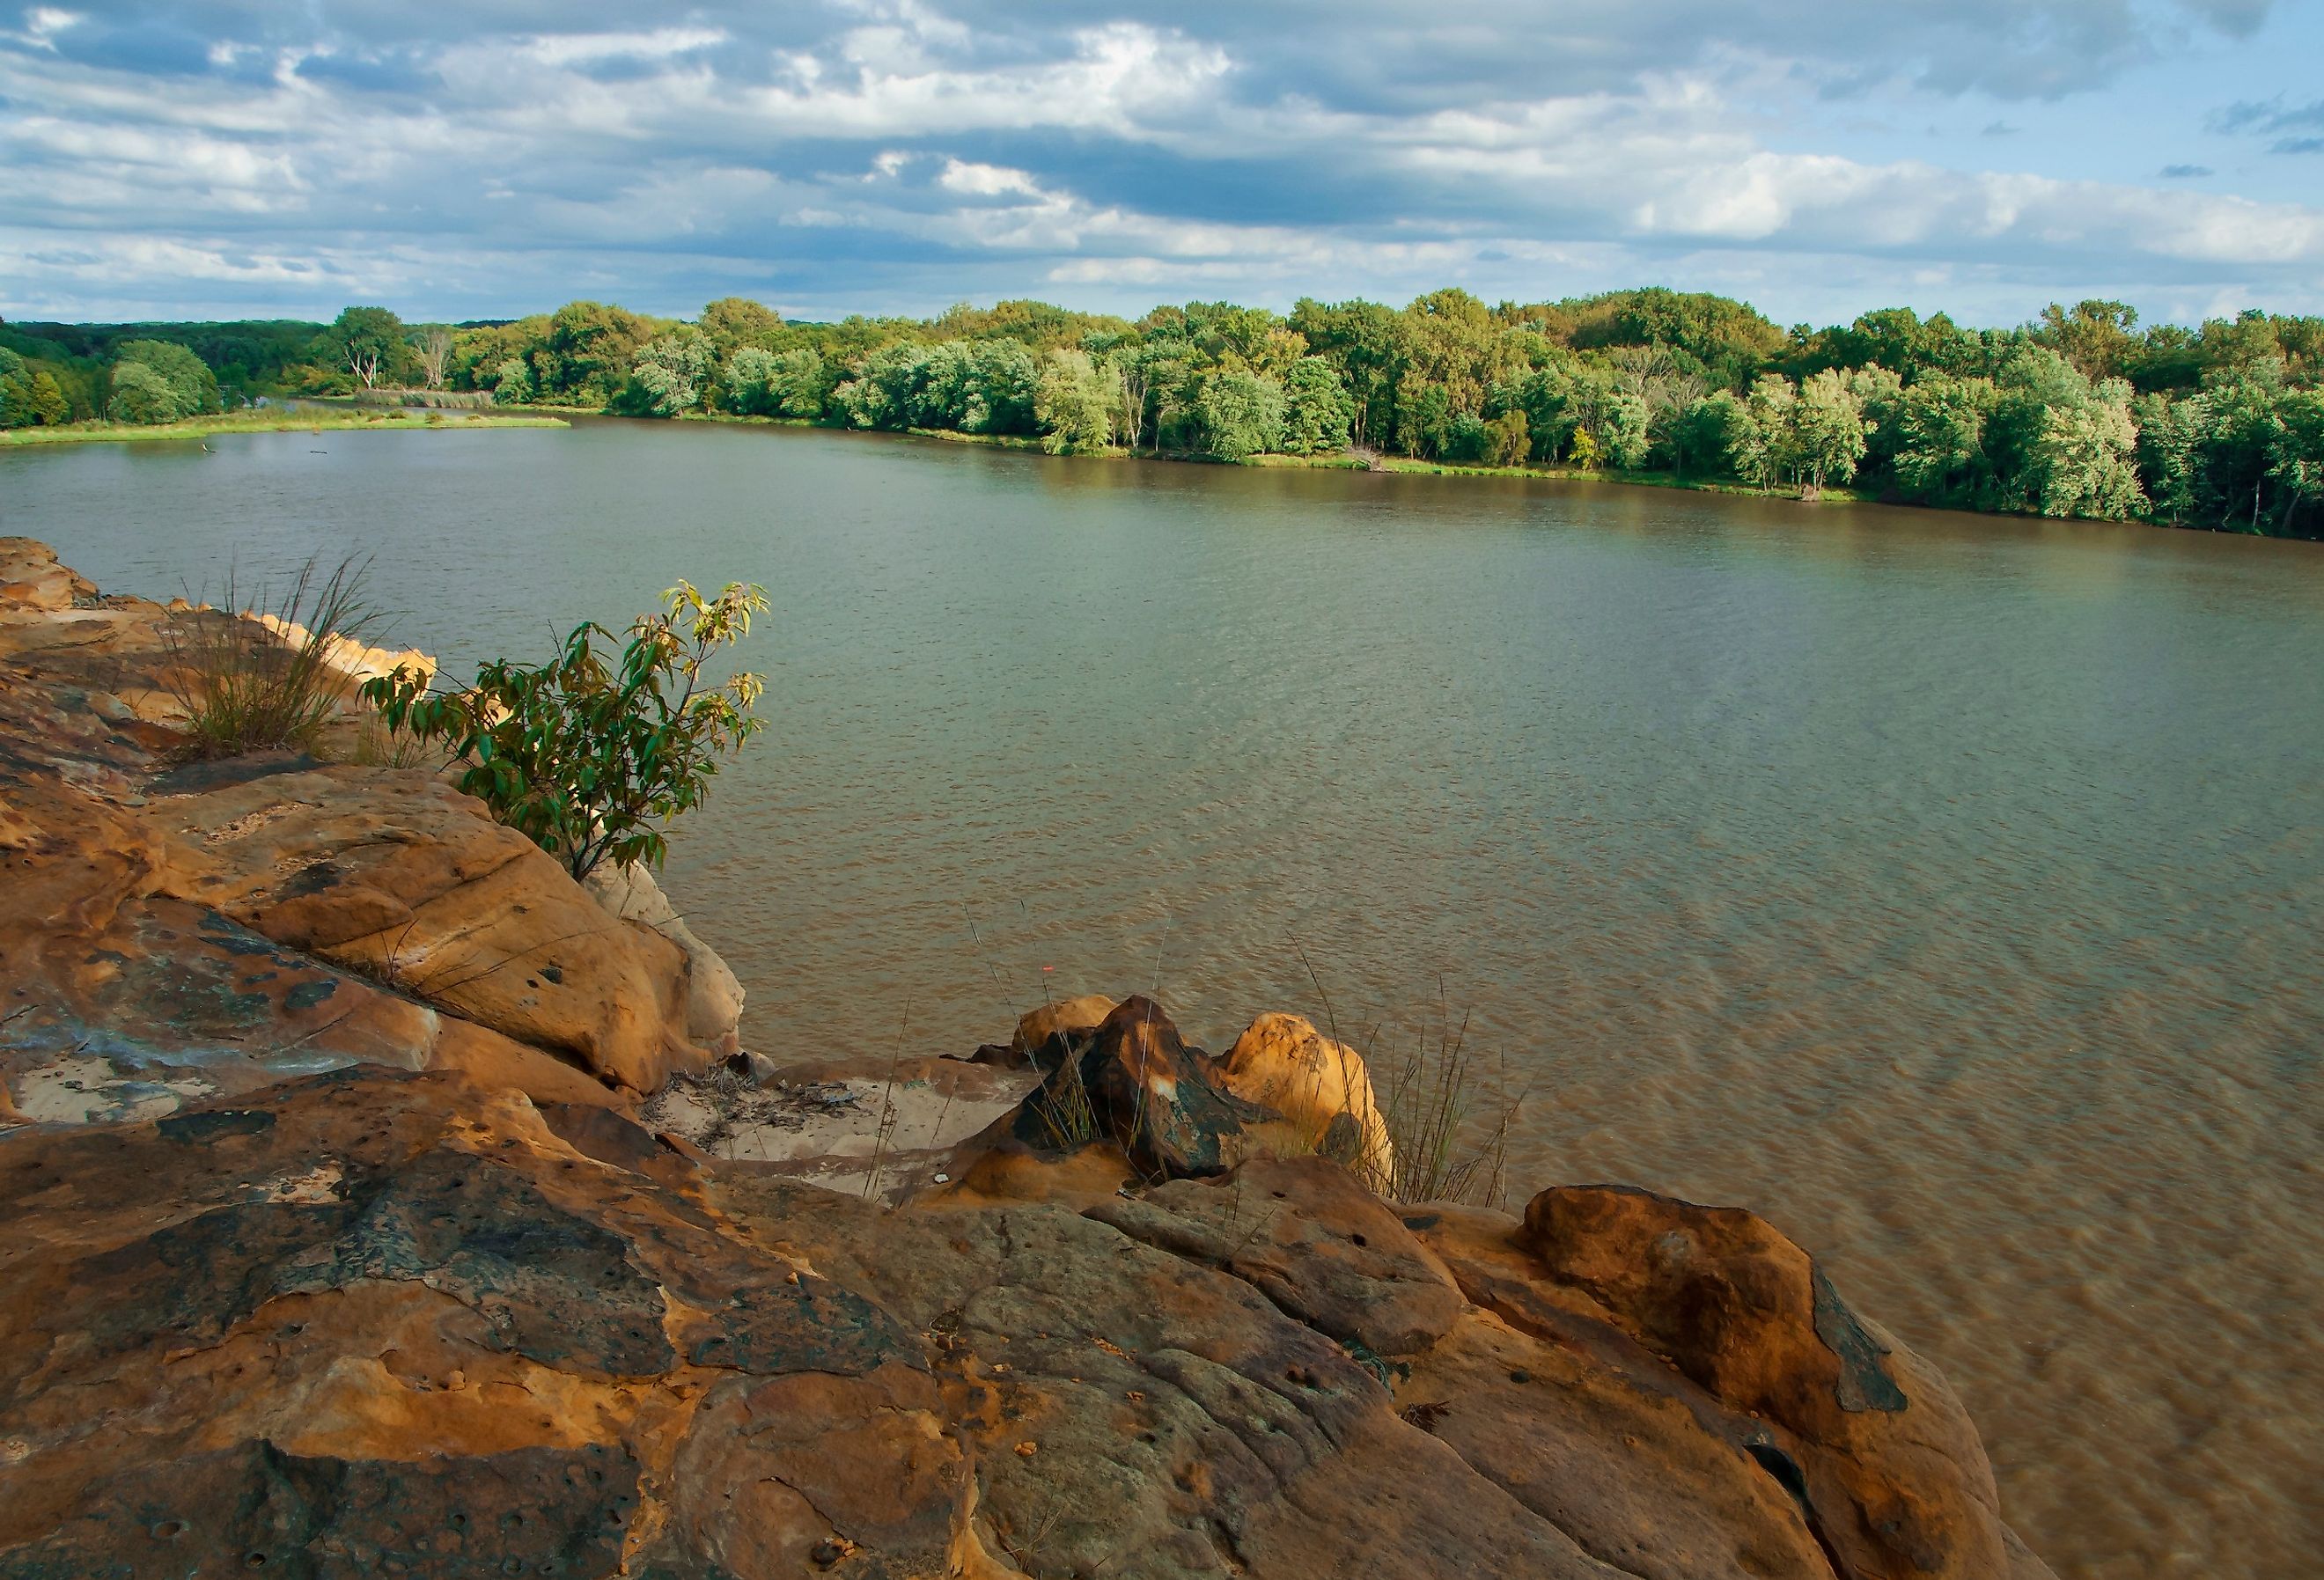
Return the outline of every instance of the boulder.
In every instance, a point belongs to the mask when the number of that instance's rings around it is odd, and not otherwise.
[[[1755,1215],[1740,1209],[1702,1206],[1628,1187],[1555,1187],[1532,1198],[1517,1239],[1554,1282],[1585,1295],[1624,1332],[1729,1409],[1782,1428],[1777,1446],[1794,1464],[1820,1534],[1850,1580],[1915,1580],[1930,1576],[1996,1576],[2024,1572],[2001,1519],[1991,1469],[1967,1414],[1938,1372],[1843,1301],[1812,1258]]]
[[[1219,1067],[1219,1084],[1234,1095],[1283,1114],[1305,1140],[1309,1150],[1329,1151],[1374,1190],[1387,1191],[1395,1178],[1395,1155],[1388,1127],[1362,1057],[1343,1044],[1324,1037],[1305,1017],[1268,1012],[1258,1017],[1236,1041]],[[1346,1116],[1339,1133],[1332,1127]]]
[[[639,864],[620,864],[602,862],[583,882],[583,887],[613,917],[656,932],[678,946],[687,963],[688,976],[684,1034],[689,1041],[719,1056],[739,1051],[739,1021],[744,999],[743,988],[724,959],[695,934],[667,897],[650,870]]]
[[[499,1032],[569,1058],[608,1082],[641,1093],[659,1086],[673,1068],[699,1068],[706,1057],[687,1039],[691,977],[682,947],[650,927],[613,918],[550,857],[489,816],[483,805],[421,771],[339,766],[277,773],[152,803],[143,820],[163,849],[161,892],[208,906],[273,941],[341,964]]]
[[[1010,1122],[1012,1133],[1022,1143],[1054,1150],[1070,1150],[1101,1138],[1116,1144],[1139,1175],[1155,1180],[1222,1173],[1237,1160],[1248,1134],[1277,1116],[1220,1088],[1211,1077],[1209,1056],[1185,1044],[1166,1012],[1150,999],[1134,995],[1116,1006],[1086,1038],[1071,1038],[1071,1049]]]
[[[0,537],[0,619],[15,613],[51,613],[95,603],[97,588],[84,577],[60,563],[53,550],[37,541],[23,537]]]
[[[1054,1036],[1077,1037],[1094,1031],[1114,1010],[1117,1002],[1102,994],[1087,994],[1044,1004],[1021,1017],[1008,1046],[1014,1063],[1031,1063],[1036,1053]]]

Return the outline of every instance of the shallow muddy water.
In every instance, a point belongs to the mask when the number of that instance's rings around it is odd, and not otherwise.
[[[247,436],[194,445],[0,451],[0,531],[41,536],[106,587],[163,596],[362,548],[394,636],[449,660],[539,653],[575,618],[625,619],[674,578],[762,580],[775,602],[746,656],[769,676],[769,730],[675,839],[669,886],[750,986],[746,1039],[779,1058],[974,1045],[1047,993],[1155,988],[1195,1039],[1219,1049],[1260,1009],[1323,1012],[1294,942],[1305,947],[1342,1030],[1403,1048],[1442,1002],[1522,1093],[1514,1183],[1618,1179],[1760,1210],[1821,1256],[1854,1301],[1942,1364],[1986,1434],[2011,1521],[2066,1577],[2274,1576],[2312,1572],[2324,1548],[2324,546],[1598,486],[1078,461],[853,435],[603,422],[567,431]]]

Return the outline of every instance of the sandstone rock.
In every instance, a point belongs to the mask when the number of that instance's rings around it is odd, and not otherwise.
[[[1392,1358],[1425,1351],[1450,1328],[1464,1303],[1450,1274],[1382,1203],[1339,1165],[1319,1158],[1248,1160],[1218,1179],[1174,1181],[1146,1191],[1135,1199],[1111,1199],[1089,1209],[1089,1215],[1142,1242],[1231,1271],[1264,1293],[1283,1311],[1340,1341]]]
[[[678,946],[687,963],[688,976],[684,1034],[687,1040],[719,1056],[739,1050],[738,1023],[744,999],[743,988],[722,957],[695,934],[668,899],[650,870],[639,864],[616,865],[609,862],[598,864],[582,885],[613,916],[659,933]]]
[[[1344,1114],[1352,1122],[1354,1140],[1340,1160],[1374,1190],[1386,1190],[1394,1179],[1395,1156],[1388,1128],[1362,1058],[1351,1048],[1328,1039],[1303,1016],[1269,1012],[1258,1017],[1235,1042],[1220,1067],[1219,1084],[1238,1096],[1281,1113],[1298,1129],[1311,1150],[1326,1149],[1334,1121]]]
[[[1135,994],[1114,1008],[1084,1041],[1074,1039],[1074,1056],[1061,1062],[1021,1108],[1011,1129],[1018,1141],[1060,1150],[1102,1137],[1114,1141],[1139,1174],[1154,1180],[1221,1173],[1236,1160],[1245,1131],[1276,1116],[1219,1088],[1208,1075],[1208,1057],[1185,1044],[1168,1016],[1151,1000]]]
[[[1248,1284],[1053,1206],[915,1211],[886,1215],[862,1203],[794,1186],[719,1174],[707,1186],[720,1210],[742,1231],[769,1238],[925,1334],[980,1492],[970,1520],[981,1548],[1029,1575],[1120,1574],[1157,1580],[1229,1574],[1303,1580],[1338,1570],[1421,1579],[1485,1575],[1618,1580],[1619,1571],[1597,1560],[1396,1413],[1391,1398],[1342,1345],[1287,1316]]]
[[[705,1169],[619,1116],[479,1093],[445,1075],[348,1069],[112,1129],[23,1133],[0,1148],[0,1574],[50,1575],[280,1569],[461,1572],[554,1564],[567,1575],[1240,1575],[1274,1580],[1343,1571],[1439,1580],[1492,1574],[1566,1580],[1824,1580],[1821,1501],[1796,1501],[1761,1446],[1790,1439],[1719,1400],[1625,1334],[1594,1298],[1552,1280],[1506,1215],[1415,1212],[1401,1224],[1321,1160],[1248,1162],[1234,1179],[1167,1184],[1111,1224],[1051,1206],[938,1202],[904,1213],[729,1164]],[[1237,1184],[1302,1222],[1238,1231]],[[1461,1307],[1434,1262],[1517,1314]],[[1383,1357],[1365,1339],[1402,1329],[1406,1354]]]
[[[613,919],[550,858],[514,831],[492,821],[481,805],[420,771],[336,767],[281,773],[152,804],[144,819],[164,848],[163,892],[210,906],[274,941],[348,966],[510,1037],[567,1055],[609,1081],[642,1093],[659,1086],[672,1068],[699,1067],[705,1057],[686,1040],[687,965],[679,946],[650,928]]]
[[[1653,1374],[1595,1364],[1566,1348],[1520,1331],[1487,1311],[1471,1307],[1459,1316],[1441,1339],[1414,1358],[1397,1391],[1401,1410],[1536,1515],[1570,1533],[1585,1550],[1641,1580],[1742,1580],[1777,1576],[1829,1580],[1831,1567],[1796,1502],[1757,1462],[1703,1428],[1687,1405],[1655,1387]]]
[[[1014,1062],[1028,1064],[1052,1036],[1062,1034],[1071,1037],[1093,1032],[1115,1009],[1115,1001],[1102,994],[1086,994],[1038,1007],[1020,1018],[1008,1047]]]
[[[98,589],[85,577],[60,564],[51,548],[34,540],[22,537],[0,537],[0,617],[15,611],[46,612],[72,609],[77,604],[95,601]]]
[[[1967,1415],[1940,1376],[1881,1328],[1850,1310],[1808,1254],[1754,1215],[1739,1209],[1704,1207],[1625,1187],[1567,1187],[1543,1192],[1529,1204],[1518,1239],[1555,1280],[1588,1295],[1616,1324],[1726,1406],[1782,1427],[1821,1537],[1849,1575],[1889,1580],[1915,1576],[1989,1576],[2013,1573],[2012,1540],[1999,1519],[1991,1470]]]
[[[0,1573],[33,1574],[413,1573],[709,1574],[815,1573],[808,1556],[831,1548],[838,1575],[940,1574],[966,1481],[919,1338],[872,1304],[776,1254],[723,1234],[685,1192],[572,1149],[522,1100],[482,1099],[447,1077],[342,1072],[143,1125],[19,1137],[0,1152],[0,1180],[16,1208],[0,1226],[0,1261],[11,1273],[0,1328]]]
[[[586,1100],[574,1066],[639,1090],[703,1058],[687,1033],[693,979],[680,947],[647,926],[613,921],[549,859],[471,800],[414,772],[326,767],[297,753],[270,753],[172,768],[174,624],[233,617],[115,596],[84,608],[91,591],[38,545],[10,540],[0,552],[9,591],[0,598],[0,845],[13,903],[0,918],[0,956],[22,1014],[0,1022],[0,1067],[12,1109],[66,1121],[116,1117],[359,1059],[458,1067],[478,1080],[513,1080],[545,1096]]]

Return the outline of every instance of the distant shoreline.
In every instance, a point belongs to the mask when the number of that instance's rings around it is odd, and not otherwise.
[[[1608,484],[1814,504],[1896,504],[1898,508],[1932,508],[1905,502],[1883,502],[1868,493],[1829,485],[1816,501],[1788,491],[1765,491],[1729,482],[1653,470],[1627,471],[1537,465],[1509,467],[1471,465],[1384,455],[1372,461],[1351,452],[1311,456],[1262,453],[1237,462],[1195,452],[1130,450],[1121,447],[1050,453],[1041,440],[1028,436],[969,433],[943,428],[856,429],[808,419],[698,412],[672,419],[638,417],[583,408],[523,405],[503,408],[512,411],[558,411],[655,426],[669,422],[788,428],[844,434],[883,435],[1055,456],[1057,459],[1141,460],[1255,469],[1338,470],[1411,476],[1513,478]]]
[[[569,427],[563,418],[543,415],[511,415],[411,409],[346,409],[309,406],[248,410],[198,417],[165,424],[145,425],[102,421],[0,430],[0,448],[66,444],[182,440],[239,433],[363,430],[427,430],[469,427],[542,429]]]

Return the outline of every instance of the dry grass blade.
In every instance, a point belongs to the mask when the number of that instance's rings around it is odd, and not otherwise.
[[[1062,1150],[1075,1150],[1098,1138],[1094,1111],[1082,1075],[1078,1054],[1071,1049],[1028,1104],[1042,1125],[1053,1148]]]
[[[1499,1064],[1489,1073],[1468,1046],[1466,1016],[1455,1030],[1441,1004],[1434,1043],[1425,1023],[1411,1053],[1395,1063],[1381,1105],[1395,1153],[1388,1194],[1400,1202],[1442,1201],[1495,1206],[1505,1195],[1505,1163],[1510,1129],[1525,1095],[1500,1096],[1490,1114],[1479,1113],[1489,1085],[1494,1093],[1505,1093],[1505,1070]]]
[[[234,570],[228,569],[219,611],[182,615],[163,627],[172,688],[187,714],[189,735],[184,755],[196,760],[227,757],[266,749],[311,749],[323,726],[351,693],[355,680],[327,661],[341,642],[358,643],[377,617],[363,595],[367,561],[351,557],[326,575],[309,559],[273,597],[262,584],[245,614]],[[284,635],[270,631],[258,615],[271,616]]]

